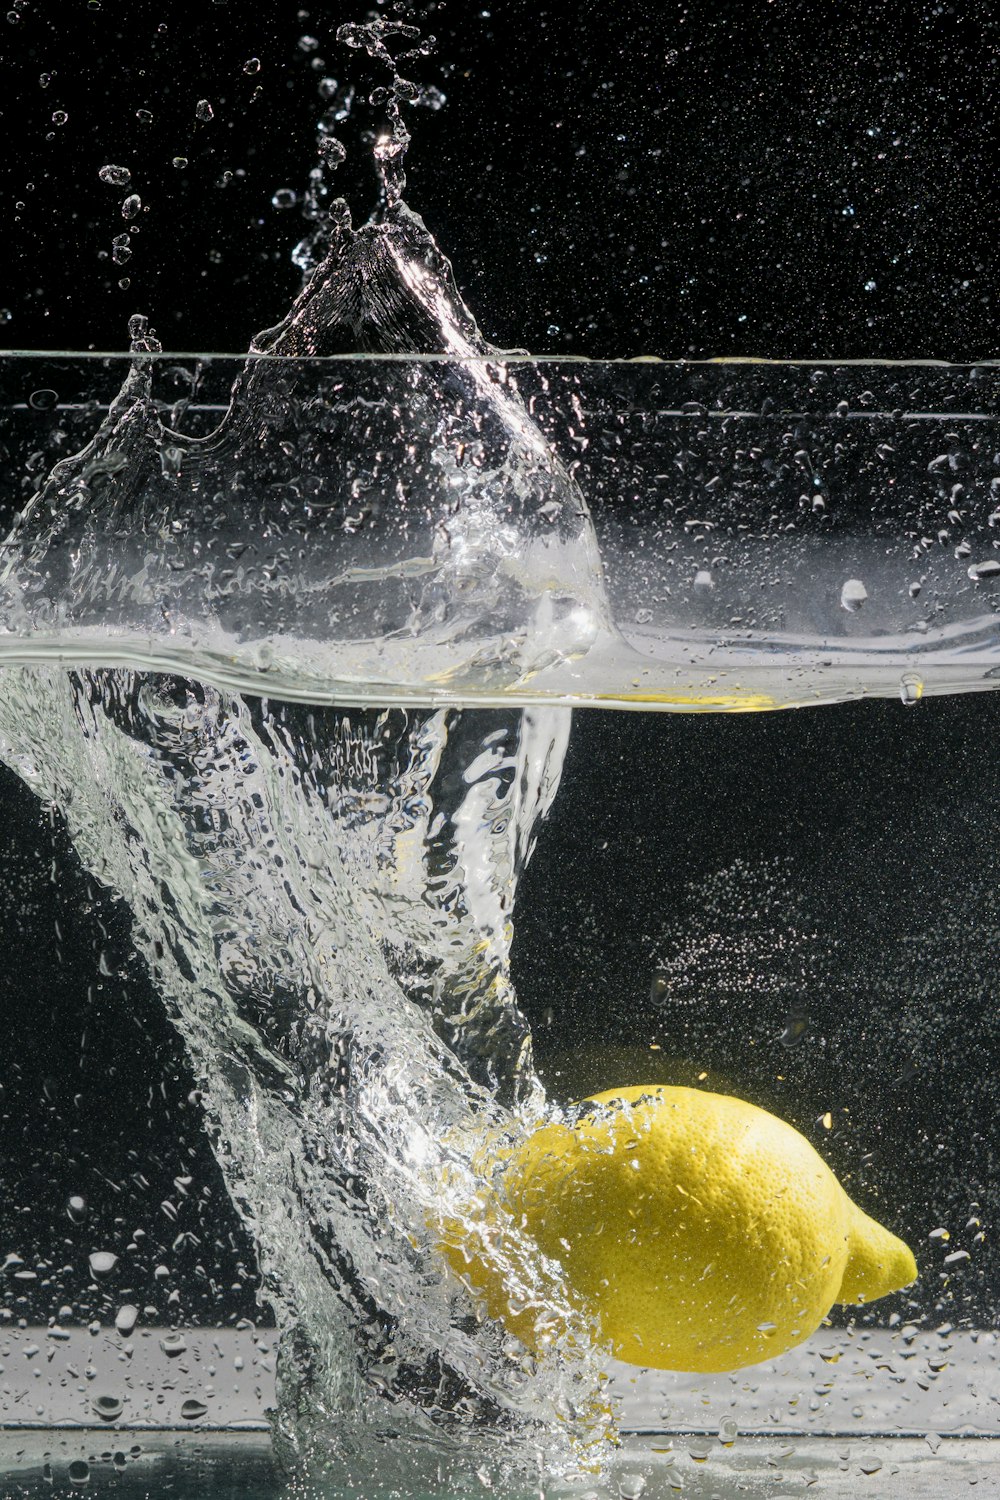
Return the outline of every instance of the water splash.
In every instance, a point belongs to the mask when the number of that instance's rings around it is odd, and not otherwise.
[[[510,1269],[525,1296],[550,1307],[567,1332],[541,1370],[446,1272],[433,1238],[445,1191],[456,1214],[478,1185],[471,1161],[485,1133],[523,1131],[545,1104],[508,973],[515,885],[560,778],[569,711],[344,710],[241,696],[191,678],[103,666],[71,671],[53,664],[5,671],[0,682],[0,753],[38,793],[61,806],[82,861],[132,907],[135,939],[186,1042],[227,1186],[255,1239],[266,1295],[281,1328],[279,1442],[358,1480],[413,1475],[413,1443],[462,1482],[486,1465],[522,1467],[540,1443],[554,1465],[605,1439],[609,1420],[587,1334],[552,1268],[524,1253]],[[416,41],[415,27],[382,20],[341,33],[394,71],[384,101],[391,128],[374,149],[384,190],[378,216],[357,230],[342,199],[319,215],[302,290],[285,319],[258,335],[216,430],[196,437],[167,422],[152,389],[159,344],[144,316],[130,320],[132,368],[89,445],[53,467],[8,537],[3,583],[9,614],[36,639],[81,632],[104,644],[144,629],[181,635],[190,652],[236,646],[265,672],[340,621],[340,665],[362,678],[394,653],[425,653],[452,684],[586,649],[604,614],[599,568],[582,497],[536,427],[501,357],[483,338],[426,226],[402,201],[407,134],[399,106],[416,95],[397,74],[389,40]],[[304,361],[346,350],[457,356],[376,367],[363,452],[338,448],[348,396]],[[328,135],[323,170],[337,169],[342,152]]]

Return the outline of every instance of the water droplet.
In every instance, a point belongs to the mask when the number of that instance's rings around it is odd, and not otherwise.
[[[136,119],[144,124],[148,124],[152,122],[153,118],[152,112],[148,109],[144,108],[136,109]]]
[[[868,1476],[878,1473],[882,1467],[882,1461],[874,1455],[866,1456],[859,1460],[859,1467],[862,1473]]]
[[[9,308],[3,307],[0,310],[0,326],[7,326],[13,319],[13,313]]]
[[[130,239],[126,233],[115,237],[112,242],[112,257],[116,264],[124,264],[131,258],[132,254]]]
[[[46,388],[33,391],[29,397],[29,404],[34,410],[45,411],[52,410],[58,403],[58,395],[56,391]]]
[[[88,1463],[81,1459],[69,1463],[67,1474],[70,1484],[78,1486],[83,1486],[89,1483],[90,1471]]]
[[[54,72],[43,72],[39,78],[40,87],[47,88],[55,74]]]
[[[205,1416],[208,1409],[206,1404],[194,1398],[189,1398],[183,1402],[181,1409],[181,1417],[186,1421],[195,1421]]]
[[[924,691],[922,679],[918,675],[911,673],[906,673],[900,678],[899,691],[900,699],[905,706],[915,706],[920,700]]]
[[[73,1222],[78,1223],[82,1222],[86,1218],[87,1212],[87,1206],[86,1201],[81,1195],[71,1195],[68,1200],[67,1205],[67,1212],[69,1217]]]
[[[259,57],[250,57],[243,65],[243,73],[250,75],[255,74],[259,72],[261,65]]]
[[[175,168],[180,169],[187,167],[188,163],[188,158],[181,156],[175,156],[172,160],[172,164]]]
[[[275,191],[271,199],[272,205],[278,209],[285,210],[293,208],[298,201],[298,195],[294,189],[288,188],[282,188]]]
[[[136,192],[126,197],[123,202],[121,207],[122,216],[127,220],[134,219],[140,211],[142,206],[140,197]]]
[[[176,1358],[183,1354],[187,1351],[188,1346],[182,1334],[178,1333],[170,1333],[160,1340],[160,1347],[163,1353],[169,1358]]]
[[[205,122],[211,121],[214,117],[214,110],[209,100],[205,99],[200,99],[196,106],[195,113],[198,120]]]
[[[319,46],[319,42],[317,38],[311,35],[303,35],[298,40],[298,46],[301,51],[306,52],[313,52],[317,50]]]
[[[980,563],[970,565],[967,571],[969,578],[976,582],[987,579],[995,579],[1000,573],[1000,561],[990,559]]]
[[[111,1274],[118,1262],[118,1256],[111,1251],[96,1251],[89,1254],[89,1263],[92,1276],[99,1277]]]
[[[67,122],[69,117],[67,111],[59,109],[53,112],[52,117],[52,122],[58,126],[63,126]]]
[[[119,1398],[109,1395],[103,1395],[96,1398],[92,1403],[92,1407],[97,1416],[104,1422],[110,1422],[115,1420],[122,1414],[123,1404]]]
[[[131,181],[131,173],[129,169],[123,166],[114,164],[106,164],[99,169],[99,179],[107,184],[119,187],[127,186]]]
[[[848,579],[842,587],[840,602],[843,609],[849,612],[857,612],[863,607],[869,597],[866,587],[860,579]]]
[[[777,1328],[777,1323],[765,1321],[757,1325],[757,1331],[766,1337],[772,1336]]]
[[[706,591],[714,588],[714,580],[711,571],[707,569],[699,569],[696,573],[694,580],[694,588]]]
[[[334,170],[346,159],[347,152],[342,142],[336,137],[332,135],[323,135],[318,142],[318,152],[325,165]]]
[[[645,1478],[641,1475],[627,1475],[620,1479],[618,1489],[622,1500],[639,1500],[646,1488]]]
[[[138,1308],[131,1304],[124,1304],[118,1310],[115,1317],[115,1326],[118,1333],[123,1337],[128,1337],[134,1329],[138,1320]]]
[[[722,1420],[719,1430],[718,1439],[723,1446],[730,1447],[735,1443],[738,1436],[738,1424],[734,1418],[729,1417]]]

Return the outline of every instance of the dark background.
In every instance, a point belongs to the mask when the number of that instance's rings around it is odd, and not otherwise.
[[[800,1125],[868,1207],[910,1237],[926,1272],[916,1301],[929,1320],[994,1320],[999,1266],[966,1221],[997,1219],[996,833],[1000,785],[991,751],[999,706],[990,697],[733,718],[578,713],[564,785],[520,894],[514,962],[547,1081],[565,1094],[655,1076],[742,1093]],[[408,197],[438,237],[487,336],[504,345],[605,356],[637,354],[975,358],[994,353],[997,25],[988,6],[610,3],[555,6],[517,0],[418,6],[440,49],[412,72],[447,93],[445,109],[414,111]],[[312,159],[320,80],[380,82],[364,59],[333,44],[335,26],[364,12],[355,6],[120,0],[14,3],[15,22],[0,20],[3,128],[0,336],[10,348],[125,348],[128,314],[148,312],[167,348],[237,350],[285,310],[299,281],[289,251],[306,228],[297,210],[272,207],[276,190],[301,188]],[[254,1316],[252,1254],[227,1208],[179,1046],[130,949],[128,919],[80,871],[59,822],[3,769],[0,810],[0,1259],[15,1251],[35,1278],[3,1283],[12,1316],[92,1318],[136,1300],[151,1323]],[[341,178],[359,220],[375,202],[363,133],[378,115],[359,104],[340,132],[352,151]],[[128,166],[145,208],[127,266],[109,259],[124,194],[97,179],[106,161]],[[107,1284],[89,1278],[86,1255],[105,1247],[123,1256]],[[956,1245],[971,1250],[969,1266],[949,1276],[940,1261]],[[76,1192],[88,1201],[82,1223],[66,1207]],[[195,121],[200,98],[212,101],[214,119]]]
[[[413,111],[409,198],[440,240],[487,335],[504,345],[592,354],[938,357],[962,359],[996,353],[997,74],[1000,21],[992,4],[813,3],[809,0],[560,0],[442,0],[413,7],[439,42],[437,56],[408,66],[418,81],[444,89],[446,108]],[[12,348],[123,348],[128,312],[150,313],[167,348],[237,352],[285,310],[298,280],[288,254],[302,227],[296,211],[271,207],[275,190],[302,187],[313,156],[321,79],[369,87],[383,76],[333,40],[338,24],[364,15],[365,5],[109,0],[13,0],[17,23],[0,20],[4,231],[0,248],[0,303],[12,316],[0,335]],[[124,193],[97,178],[106,162],[127,166],[145,207],[127,268],[108,259]],[[360,103],[342,133],[352,152],[342,176],[358,218],[373,204],[374,178],[357,134],[381,117]],[[210,123],[195,120],[200,98],[214,106]]]

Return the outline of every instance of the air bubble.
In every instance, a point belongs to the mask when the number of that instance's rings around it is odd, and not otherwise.
[[[29,397],[29,404],[34,410],[45,411],[52,410],[58,403],[58,395],[56,391],[46,388],[33,391]]]
[[[99,179],[109,185],[120,187],[127,186],[131,181],[131,173],[129,169],[123,166],[115,164],[106,164],[99,169]]]

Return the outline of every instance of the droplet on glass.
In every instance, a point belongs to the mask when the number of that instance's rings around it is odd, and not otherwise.
[[[115,164],[106,164],[99,169],[99,179],[107,184],[119,187],[127,186],[131,181],[131,173],[129,169],[123,166]]]
[[[96,1251],[89,1254],[89,1264],[92,1275],[99,1277],[110,1274],[118,1263],[118,1256],[111,1251]]]
[[[52,410],[58,403],[58,395],[56,391],[46,388],[33,391],[29,397],[29,404],[34,410],[45,411]]]
[[[124,1304],[118,1310],[115,1317],[115,1326],[118,1333],[123,1337],[128,1337],[135,1328],[139,1315],[138,1308],[131,1304]]]
[[[85,1218],[87,1213],[87,1206],[86,1201],[82,1196],[74,1194],[70,1196],[67,1203],[67,1211],[68,1215],[73,1222],[78,1223],[82,1222]]]
[[[205,1403],[193,1398],[189,1398],[182,1403],[181,1410],[181,1417],[186,1421],[195,1421],[205,1416],[208,1409]]]
[[[112,257],[116,264],[124,264],[132,257],[132,251],[128,234],[124,234],[115,237],[112,242]]]
[[[97,1396],[92,1405],[95,1414],[104,1422],[111,1422],[120,1417],[123,1409],[123,1403],[119,1398],[109,1395]]]
[[[900,678],[899,691],[900,699],[905,706],[913,706],[920,701],[924,689],[922,679],[915,673],[906,673]]]
[[[860,579],[848,579],[842,587],[840,602],[843,609],[849,612],[857,612],[863,607],[869,596],[866,587]]]

